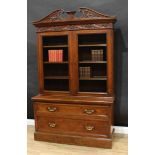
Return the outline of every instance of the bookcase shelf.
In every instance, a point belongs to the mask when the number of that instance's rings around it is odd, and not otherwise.
[[[52,79],[50,80],[55,79],[69,79],[69,77],[67,76],[45,76],[44,79]]]
[[[106,61],[93,61],[89,60],[91,61],[79,61],[80,64],[104,64],[108,62]]]
[[[107,44],[79,44],[79,47],[98,47],[107,46]]]
[[[54,62],[44,61],[44,64],[68,64],[68,61],[58,62]]]
[[[67,45],[50,45],[46,46],[43,46],[43,48],[65,48],[69,46]]]
[[[107,77],[94,77],[86,78],[80,77],[79,81],[80,80],[107,80]]]

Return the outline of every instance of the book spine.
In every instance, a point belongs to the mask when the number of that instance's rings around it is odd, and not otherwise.
[[[83,67],[84,71],[84,78],[86,78],[86,74],[87,70],[86,67]]]
[[[59,51],[61,50],[57,50],[57,62],[59,62]]]
[[[100,61],[100,50],[98,50],[97,53],[97,61]]]
[[[54,50],[51,50],[51,61],[54,62]]]
[[[58,50],[58,61],[61,62],[61,50]]]
[[[53,62],[53,50],[50,50],[50,62]]]
[[[92,61],[96,60],[94,58],[94,50],[91,50],[91,55]]]
[[[53,53],[55,54],[53,54],[54,62],[56,62],[56,51],[55,49]]]
[[[103,61],[103,50],[100,50],[100,61]]]
[[[90,72],[90,67],[88,67],[88,78],[92,77],[90,76],[91,70]]]
[[[56,50],[56,62],[58,62],[58,50]]]
[[[82,68],[80,66],[80,79],[82,76]]]
[[[84,76],[86,79],[87,75],[87,67],[84,67]]]
[[[61,50],[60,55],[60,61],[63,62],[63,50]]]
[[[94,61],[97,61],[97,50],[94,50]]]
[[[54,61],[58,62],[58,50],[56,50],[56,60]]]
[[[82,66],[82,77],[84,77],[84,68]]]

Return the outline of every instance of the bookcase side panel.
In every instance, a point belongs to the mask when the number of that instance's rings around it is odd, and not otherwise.
[[[114,40],[113,35],[113,30],[108,30],[107,33],[107,75],[108,79],[107,82],[108,94],[114,94],[114,74],[113,76],[114,70],[113,72],[114,67],[113,64],[114,66],[113,62],[114,60],[113,56],[114,50],[113,52],[114,48],[113,45],[114,47],[113,38]]]
[[[44,89],[44,85],[43,74],[43,56],[42,51],[43,53],[42,49],[42,45],[43,47],[42,42],[42,36],[39,34],[37,34],[37,49],[38,63],[38,72],[39,86],[39,93],[41,93],[42,94]]]

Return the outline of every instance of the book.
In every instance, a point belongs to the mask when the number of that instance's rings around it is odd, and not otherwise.
[[[103,50],[101,48],[100,53],[100,61],[103,61]]]
[[[90,78],[91,76],[91,67],[80,67],[80,77],[83,78]]]
[[[95,59],[95,51],[93,50],[91,50],[91,58],[93,62]]]
[[[63,50],[48,50],[48,61],[51,62],[63,62]]]
[[[60,62],[63,62],[63,50],[60,50]]]
[[[100,50],[97,50],[97,61],[100,61]]]
[[[48,61],[51,62],[51,50],[48,50]]]

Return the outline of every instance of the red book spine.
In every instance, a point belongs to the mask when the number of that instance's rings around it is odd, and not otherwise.
[[[59,62],[61,62],[61,50],[59,50]]]
[[[59,50],[57,50],[57,62],[59,62]]]
[[[63,50],[61,50],[60,57],[60,61],[63,62]]]
[[[56,50],[53,50],[53,62],[56,62]]]
[[[57,62],[57,50],[55,50],[55,62]]]
[[[59,62],[61,62],[61,50],[59,50]]]
[[[54,62],[54,50],[51,50],[51,61]]]
[[[59,50],[55,51],[57,52],[56,55],[56,61],[59,62]]]

